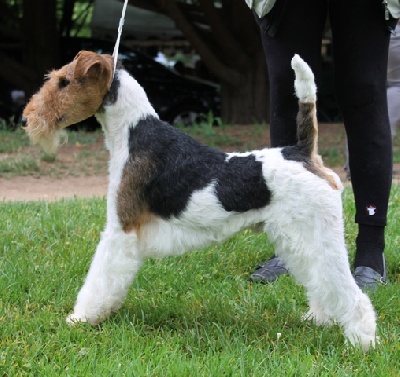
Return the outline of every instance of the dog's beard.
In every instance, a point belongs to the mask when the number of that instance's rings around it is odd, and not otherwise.
[[[45,153],[50,154],[55,154],[59,146],[65,144],[68,140],[68,136],[67,132],[63,129],[62,130],[58,130],[51,133],[47,135],[39,141],[39,143]]]
[[[54,130],[48,131],[45,133],[41,132],[44,128],[39,127],[37,128],[28,127],[25,129],[28,133],[32,144],[36,144],[40,145],[43,150],[46,154],[54,155],[56,152],[59,146],[66,143],[68,139],[67,132],[63,129]]]

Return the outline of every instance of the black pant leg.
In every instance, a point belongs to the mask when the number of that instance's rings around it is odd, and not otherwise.
[[[255,16],[260,26],[261,36],[266,57],[270,83],[271,135],[271,146],[276,147],[296,144],[296,117],[298,110],[298,101],[294,94],[294,74],[291,68],[291,60],[294,54],[298,54],[309,64],[313,71],[318,85],[321,75],[321,50],[322,36],[327,15],[327,0],[277,0],[275,14],[266,16],[263,20]],[[273,36],[269,35],[273,29]]]
[[[386,78],[388,47],[390,34],[385,23],[384,12],[380,1],[372,0],[331,0],[329,4],[329,12],[333,35],[333,55],[334,59],[336,96],[342,112],[348,138],[350,171],[356,206],[356,222],[360,224],[382,226],[386,224],[388,201],[392,180],[392,151],[390,127],[388,117],[386,90]]]

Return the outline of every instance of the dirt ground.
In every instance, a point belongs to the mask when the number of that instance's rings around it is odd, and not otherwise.
[[[37,174],[7,178],[0,178],[0,201],[52,201],[64,198],[105,197],[107,190],[107,153],[102,145],[101,135],[100,140],[89,147],[78,143],[67,144],[61,148],[56,162],[50,163],[41,161],[41,170],[46,171],[47,165],[51,165],[53,169],[62,166],[65,171],[58,169],[58,174]],[[319,134],[320,146],[328,147],[343,148],[344,138],[343,125],[325,125],[320,127]],[[255,138],[251,138],[245,126],[235,126],[231,131],[237,140],[246,140],[246,147],[256,148],[269,145],[268,134],[268,128]],[[349,183],[342,166],[332,167],[345,183]],[[242,150],[237,143],[233,146],[225,145],[223,150]],[[95,168],[88,168],[98,161],[102,162]],[[91,149],[90,153],[82,154],[83,149]],[[395,167],[395,170],[400,171],[400,165]],[[75,173],[78,168],[83,174]]]
[[[35,177],[29,176],[19,176],[8,179],[0,178],[1,195],[0,200],[5,201],[38,201],[36,200],[52,201],[64,198],[104,197],[107,193],[107,175],[99,175],[97,176],[83,176],[73,177],[69,176],[61,178],[54,178],[46,176]],[[341,177],[342,181],[345,181],[345,175],[342,167],[333,168]]]
[[[9,178],[0,178],[0,200],[7,201],[38,201],[36,200],[52,201],[64,198],[102,197],[106,195],[107,187],[107,175],[99,175],[97,176],[80,176],[74,177],[68,176],[60,178],[55,178],[47,176],[20,176]]]

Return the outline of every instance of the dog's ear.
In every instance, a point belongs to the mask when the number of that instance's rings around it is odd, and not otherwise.
[[[86,51],[82,50],[78,52],[74,58],[73,61],[78,60],[78,59],[80,56],[81,55],[82,55],[90,51]]]
[[[77,62],[76,63],[74,71],[74,77],[78,80],[86,78],[92,78],[98,80],[103,80],[108,90],[110,88],[113,76],[113,59],[111,55],[104,55],[98,54],[88,51],[80,51],[73,60]]]

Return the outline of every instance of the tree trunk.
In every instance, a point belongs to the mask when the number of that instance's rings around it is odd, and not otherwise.
[[[196,23],[190,21],[190,10],[186,8],[183,3],[169,0],[155,0],[159,7],[172,19],[201,57],[204,64],[218,79],[221,85],[221,98],[222,102],[221,117],[225,123],[243,123],[266,122],[269,118],[268,113],[269,109],[268,88],[265,60],[259,36],[259,31],[255,23],[254,18],[244,1],[231,3],[227,1],[223,2],[222,9],[215,7],[214,0],[199,0],[199,7],[192,5],[192,12],[196,11],[199,22],[208,26],[212,38],[207,38],[204,33],[204,28],[196,27]]]
[[[222,83],[221,88],[222,105],[221,112],[221,117],[224,122],[230,124],[238,124],[261,123],[269,121],[269,84],[264,55],[261,49],[260,53],[254,58],[252,63],[247,66],[244,74],[247,80],[243,80],[243,85],[237,86],[233,86],[227,83]]]
[[[63,0],[62,17],[60,22],[59,31],[59,35],[66,36],[70,36],[71,31],[73,24],[73,15],[75,4],[75,0]]]
[[[43,77],[49,70],[58,66],[59,53],[59,45],[56,21],[56,1],[52,0],[24,0],[23,5],[22,36],[23,34],[23,50],[24,54],[23,59],[28,69],[36,73],[36,78],[28,83],[24,88],[28,97],[38,89],[43,84]]]

